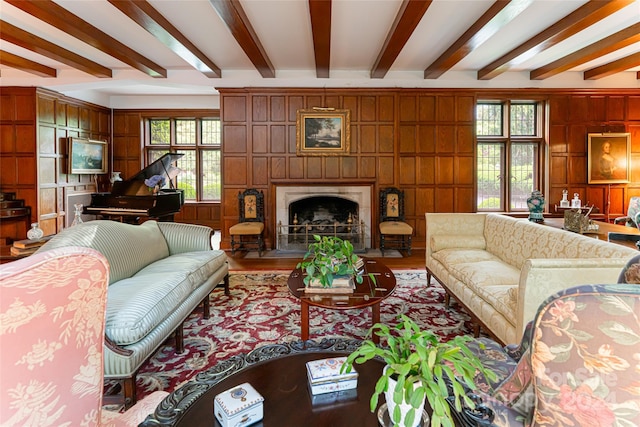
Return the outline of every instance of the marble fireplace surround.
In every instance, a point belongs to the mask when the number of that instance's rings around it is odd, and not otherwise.
[[[279,223],[284,225],[288,224],[289,218],[288,208],[291,203],[311,196],[327,196],[340,197],[357,203],[359,207],[358,215],[365,225],[365,248],[371,248],[372,205],[372,199],[373,185],[363,184],[345,185],[337,183],[328,186],[324,184],[298,186],[296,185],[276,185],[275,190],[276,212],[276,228]]]

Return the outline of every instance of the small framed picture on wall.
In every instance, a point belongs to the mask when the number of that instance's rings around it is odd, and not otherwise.
[[[590,133],[588,137],[588,183],[594,184],[628,183],[630,179],[630,133]]]

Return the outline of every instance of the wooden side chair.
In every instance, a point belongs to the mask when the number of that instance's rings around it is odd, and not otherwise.
[[[406,250],[409,256],[411,253],[411,248],[413,229],[410,225],[404,222],[404,192],[394,187],[390,187],[380,191],[380,198],[379,196],[380,208],[379,212],[380,216],[379,232],[380,234],[380,249],[383,256],[387,244],[390,243],[398,250]]]
[[[239,222],[228,229],[231,236],[231,244],[232,256],[237,249],[249,250],[254,248],[258,250],[259,256],[261,256],[264,249],[263,235],[264,227],[264,197],[263,192],[256,189],[248,189],[243,192],[238,192],[239,214]]]

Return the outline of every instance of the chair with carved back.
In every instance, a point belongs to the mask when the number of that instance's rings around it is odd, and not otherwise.
[[[108,262],[102,254],[90,248],[66,247],[42,252],[0,266],[0,361],[0,426],[42,426],[46,425],[93,426],[136,426],[145,419],[168,393],[161,391],[154,392],[123,413],[103,410],[104,351],[107,295],[109,272]]]
[[[405,222],[404,211],[404,191],[398,189],[393,187],[389,187],[380,191],[379,201],[380,205],[379,213],[380,217],[379,229],[380,245],[380,249],[383,256],[390,243],[393,249],[406,250],[409,256],[411,253],[411,248],[413,231],[413,227]]]
[[[232,255],[234,255],[236,250],[242,249],[246,250],[257,249],[260,257],[264,249],[263,233],[264,229],[264,197],[263,192],[256,189],[248,189],[243,192],[238,193],[239,222],[229,228],[229,233],[231,237],[231,245]]]

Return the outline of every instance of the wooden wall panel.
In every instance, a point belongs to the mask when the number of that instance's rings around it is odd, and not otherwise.
[[[635,100],[640,98],[629,94],[608,93],[582,94],[551,94],[549,95],[550,131],[549,150],[550,154],[549,193],[549,203],[555,204],[559,203],[563,189],[567,189],[569,194],[578,193],[584,202],[595,205],[603,219],[611,220],[626,213],[628,201],[632,194],[640,193],[640,173],[634,159],[640,158],[640,135],[636,131],[640,123],[640,103],[634,106]],[[591,132],[597,133],[606,132],[631,132],[631,182],[627,184],[587,184],[587,135]]]
[[[424,194],[427,186],[429,197],[419,204],[433,210],[439,202],[436,189],[443,184],[451,187],[440,193],[445,199],[444,205],[452,207],[462,205],[466,211],[469,202],[456,201],[455,185],[463,186],[466,192],[474,192],[473,176],[475,157],[474,117],[476,96],[475,92],[413,90],[277,89],[253,89],[221,89],[221,98],[225,153],[225,170],[241,166],[235,158],[246,153],[247,163],[257,167],[252,160],[258,157],[271,157],[269,179],[261,188],[271,194],[278,183],[325,183],[358,182],[375,183],[374,190],[376,201],[379,188],[394,186],[404,189],[412,204],[408,220],[412,225],[424,224],[424,211],[417,207],[417,193]],[[348,156],[328,157],[296,156],[296,113],[298,109],[314,107],[346,109],[351,110],[351,149]],[[243,189],[243,180],[225,173],[224,187]],[[226,204],[223,200],[221,213],[223,223],[233,223],[237,214],[225,211]],[[424,234],[416,234],[416,248],[424,245],[420,238]],[[223,229],[223,247],[228,244],[227,230]],[[273,129],[280,125],[287,131],[276,134]],[[272,244],[274,236],[266,236],[267,246]],[[250,142],[239,128],[252,129],[243,133],[252,137]],[[257,126],[268,126],[272,130],[266,133]],[[284,141],[287,150],[283,150],[280,141]],[[267,215],[273,215],[268,208]]]
[[[22,218],[14,220],[4,218],[0,222],[0,240],[2,244],[9,243],[13,240],[24,239],[30,223],[37,217],[37,194],[36,189],[37,177],[36,148],[36,113],[35,90],[31,88],[3,88],[0,102],[0,191],[16,193],[16,198],[24,200],[26,206],[31,207],[32,211],[31,217],[26,220]]]

